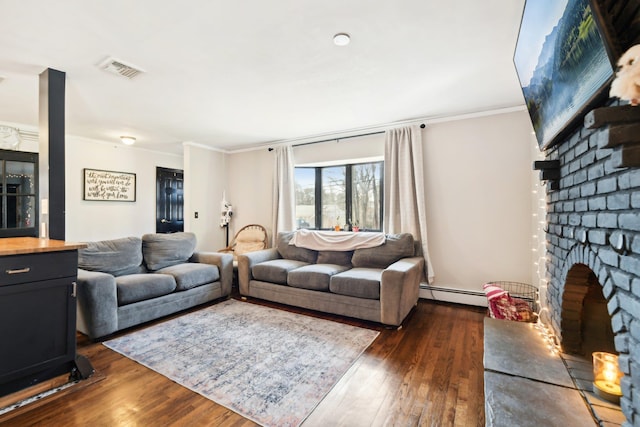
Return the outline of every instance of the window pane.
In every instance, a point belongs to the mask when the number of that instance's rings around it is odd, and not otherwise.
[[[383,162],[355,164],[327,167],[295,167],[296,216],[298,228],[325,229],[334,229],[336,225],[342,229],[346,224],[357,225],[363,230],[376,231],[382,231],[382,186],[384,166]],[[314,215],[320,211],[319,219]]]
[[[37,192],[38,184],[36,180],[37,176],[37,170],[38,154],[25,152],[0,150],[0,199],[0,237],[36,236],[37,229],[35,225],[38,220],[36,216],[38,199]]]
[[[321,208],[322,214],[322,228],[332,228],[337,225],[342,228],[347,221],[345,213],[346,207],[346,178],[346,166],[330,167],[322,168],[322,204]]]
[[[352,225],[358,225],[361,229],[372,230],[381,230],[380,208],[382,201],[380,200],[381,190],[382,163],[368,163],[364,164],[353,165],[352,170]]]
[[[296,213],[297,228],[315,228],[315,168],[295,168],[295,181]]]
[[[35,164],[30,162],[8,161],[6,163],[6,171],[7,193],[16,194],[34,194],[35,190],[35,176],[34,172]]]
[[[27,228],[34,227],[34,215],[35,197],[31,196],[6,196],[7,206],[7,228]]]

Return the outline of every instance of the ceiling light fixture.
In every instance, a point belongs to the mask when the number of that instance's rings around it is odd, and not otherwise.
[[[135,143],[136,139],[135,137],[127,136],[121,136],[120,138],[122,143],[126,145],[132,145]]]
[[[349,34],[345,33],[338,33],[334,35],[333,40],[335,45],[340,46],[345,46],[349,44],[350,42],[350,38]]]
[[[144,72],[141,68],[124,62],[118,59],[111,57],[109,57],[99,64],[97,65],[104,70],[131,79]]]

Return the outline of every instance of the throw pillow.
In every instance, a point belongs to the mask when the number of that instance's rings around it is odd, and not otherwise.
[[[390,234],[386,236],[385,243],[380,246],[371,248],[359,249],[355,249],[351,262],[353,267],[374,268],[385,268],[402,258],[414,256],[414,239],[411,233],[404,233],[400,234]]]
[[[252,228],[246,228],[237,235],[235,244],[233,248],[233,252],[235,256],[251,252],[265,249],[265,241],[266,237],[265,233],[262,229]]]
[[[351,259],[354,251],[318,251],[317,262],[319,264],[331,264],[345,266],[351,266]]]
[[[142,262],[142,242],[140,238],[136,237],[127,237],[123,238],[93,242],[87,242],[87,247],[78,250],[78,267],[85,270],[92,271],[98,271],[111,274],[115,276],[130,274],[141,273],[144,268],[141,266]]]
[[[233,251],[235,256],[240,255],[247,253],[264,249],[264,244],[262,241],[258,242],[253,241],[249,242],[238,241],[234,247]]]
[[[290,241],[293,237],[295,232],[279,232],[278,235],[276,248],[281,257],[285,259],[300,261],[308,263],[316,263],[317,251],[299,247],[289,244]]]
[[[152,271],[186,262],[192,256],[196,246],[196,237],[194,233],[186,232],[177,232],[179,233],[164,234],[160,233],[146,234],[142,236],[142,251],[144,259],[148,269]]]

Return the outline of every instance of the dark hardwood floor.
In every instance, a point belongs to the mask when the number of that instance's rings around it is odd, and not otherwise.
[[[401,330],[387,329],[376,324],[289,308],[274,304],[262,304],[381,331],[380,335],[355,363],[307,419],[302,426],[484,426],[483,360],[483,326],[484,310],[480,308],[421,300],[418,305],[405,321]],[[104,347],[101,343],[94,343],[79,334],[77,352],[88,357],[96,370],[94,377],[40,402],[12,411],[0,417],[0,424],[8,426],[162,426],[169,425],[192,426],[255,426],[253,422]]]

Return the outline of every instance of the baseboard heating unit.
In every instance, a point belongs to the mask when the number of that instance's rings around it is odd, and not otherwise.
[[[464,289],[438,286],[431,286],[425,283],[421,283],[420,288],[420,298],[464,304],[469,305],[487,307],[487,301],[484,292]]]

